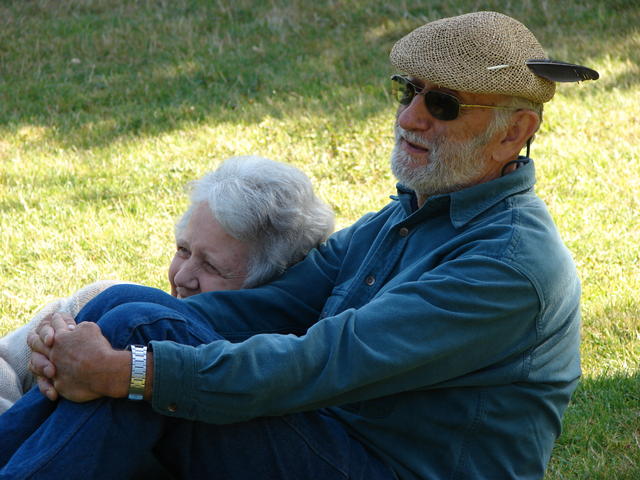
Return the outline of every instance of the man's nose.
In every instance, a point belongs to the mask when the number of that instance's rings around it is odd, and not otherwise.
[[[410,104],[406,106],[401,106],[397,114],[397,123],[402,128],[409,131],[424,131],[430,128],[434,119],[427,109],[424,96],[422,95],[415,95]]]

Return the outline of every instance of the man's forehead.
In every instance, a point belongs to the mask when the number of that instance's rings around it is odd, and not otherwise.
[[[423,89],[430,90],[434,90],[450,94],[460,99],[465,99],[477,101],[483,100],[484,101],[492,101],[494,102],[508,98],[508,96],[496,94],[485,94],[469,92],[447,88],[414,76],[408,75],[407,78],[415,85]]]
[[[411,76],[407,76],[411,83],[415,85],[424,89],[431,90],[435,90],[444,92],[456,95],[456,94],[461,93],[465,93],[449,88],[443,87],[434,83],[429,82],[417,77]]]

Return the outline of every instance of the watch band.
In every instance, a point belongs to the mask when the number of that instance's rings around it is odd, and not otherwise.
[[[143,400],[145,388],[146,372],[147,346],[131,345],[131,354],[132,358],[131,367],[131,376],[130,380],[128,398],[137,401]]]

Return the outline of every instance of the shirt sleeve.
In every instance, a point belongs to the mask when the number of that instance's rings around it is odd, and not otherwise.
[[[371,215],[366,215],[352,226],[334,233],[327,242],[309,253],[305,260],[291,267],[278,279],[264,286],[246,290],[209,292],[189,297],[183,300],[209,322],[221,336],[232,342],[240,342],[261,333],[272,333],[302,335],[317,321],[326,299],[330,296],[354,231]]]
[[[197,347],[184,346],[169,342],[154,342],[154,408],[161,413],[213,423],[232,423],[262,416],[279,415],[366,400],[404,391],[450,384],[467,385],[491,383],[493,374],[500,382],[521,380],[527,376],[527,353],[537,341],[536,324],[540,309],[539,295],[527,277],[514,267],[498,259],[470,256],[444,263],[413,281],[400,282],[385,290],[361,308],[346,310],[317,322],[303,336],[270,334],[255,335],[239,343],[220,341]],[[272,308],[287,310],[289,315],[296,316],[301,309],[286,304],[293,294],[283,300],[264,289]],[[308,282],[298,293],[315,298]],[[312,306],[317,312],[319,303]]]

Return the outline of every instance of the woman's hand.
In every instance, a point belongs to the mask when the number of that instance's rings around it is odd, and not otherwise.
[[[51,347],[53,344],[55,332],[52,326],[52,318],[55,316],[60,316],[69,330],[75,328],[75,322],[70,315],[63,313],[55,313],[44,318],[36,328],[30,332],[27,338],[27,343],[32,351],[30,369],[37,378],[37,382],[40,392],[54,402],[58,398],[58,394],[53,385],[52,380],[55,375],[55,366],[49,359]]]

